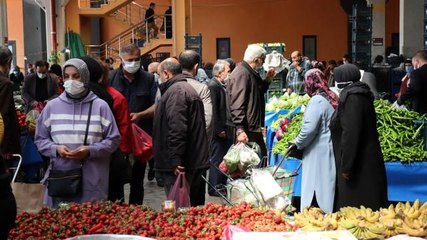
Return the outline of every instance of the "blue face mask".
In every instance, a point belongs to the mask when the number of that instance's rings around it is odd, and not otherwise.
[[[413,72],[413,67],[411,66],[405,66],[405,69],[406,73],[410,73],[409,74]]]

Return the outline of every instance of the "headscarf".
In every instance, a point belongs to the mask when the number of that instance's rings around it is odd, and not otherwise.
[[[78,71],[80,75],[80,81],[83,82],[86,89],[87,90],[81,93],[76,96],[71,96],[70,94],[66,93],[68,97],[69,97],[73,99],[81,99],[86,96],[89,92],[88,84],[90,80],[90,73],[87,65],[83,60],[76,58],[71,58],[64,63],[63,68],[63,74],[65,73],[65,69],[70,66],[71,66],[75,67]]]
[[[333,73],[334,71],[334,77],[335,81],[339,83],[352,82],[356,82],[360,81],[361,76],[359,68],[357,66],[347,63],[349,64],[344,64],[334,68]]]
[[[339,100],[338,96],[333,92],[329,89],[327,81],[325,76],[321,70],[317,69],[310,69],[310,70],[306,72],[305,77],[304,86],[305,84],[305,90],[310,96],[319,95],[323,96],[332,106],[335,110],[337,108]]]
[[[90,75],[88,86],[89,89],[108,104],[112,111],[113,107],[114,101],[112,97],[103,86],[101,86],[98,82],[101,78],[103,75],[103,68],[99,62],[92,58],[88,56],[82,56],[77,58],[83,60],[86,64],[88,68]]]

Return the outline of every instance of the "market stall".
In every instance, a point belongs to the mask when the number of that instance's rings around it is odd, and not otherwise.
[[[377,125],[385,162],[388,186],[388,195],[389,201],[413,201],[418,198],[422,201],[427,201],[427,184],[425,180],[427,177],[427,162],[422,159],[426,159],[427,153],[424,149],[427,141],[425,140],[427,129],[423,120],[418,120],[422,117],[413,112],[392,109],[391,104],[383,100],[377,100],[375,104],[377,115]],[[281,123],[281,118],[287,117],[286,114],[299,109],[296,108],[291,110],[274,109],[274,112],[266,112],[266,141],[269,154],[269,164],[274,165],[278,163],[282,157],[281,150],[288,145],[281,143],[285,147],[278,147],[277,143],[279,142],[276,136],[276,130]],[[301,196],[301,170],[295,180],[294,192],[294,196]],[[289,159],[281,167],[291,171],[299,164],[299,160]],[[289,142],[289,138],[284,140]]]

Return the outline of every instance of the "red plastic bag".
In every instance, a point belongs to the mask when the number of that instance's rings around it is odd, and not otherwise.
[[[148,161],[148,160],[152,159],[153,155],[153,150],[152,137],[139,127],[136,124],[132,123],[133,137],[133,152],[134,156],[144,162]]]
[[[182,208],[191,206],[189,194],[189,187],[187,181],[185,177],[185,173],[180,172],[177,177],[177,178],[168,195],[167,200],[174,200],[177,208]]]

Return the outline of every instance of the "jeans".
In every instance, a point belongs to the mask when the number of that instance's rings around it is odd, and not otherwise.
[[[214,188],[210,186],[218,187],[217,186],[225,185],[227,180],[227,177],[217,169],[222,161],[223,161],[223,158],[226,154],[233,142],[231,139],[221,138],[214,137],[211,142],[211,160],[210,158],[211,166],[209,172],[209,182],[211,185],[208,185],[208,193],[211,194],[215,192]]]
[[[185,172],[186,179],[189,185],[190,197],[191,206],[199,206],[205,204],[206,184],[202,176],[206,177],[206,169],[198,169],[194,170]],[[159,175],[163,178],[166,197],[169,193],[176,180],[177,176],[172,172],[159,172]]]

